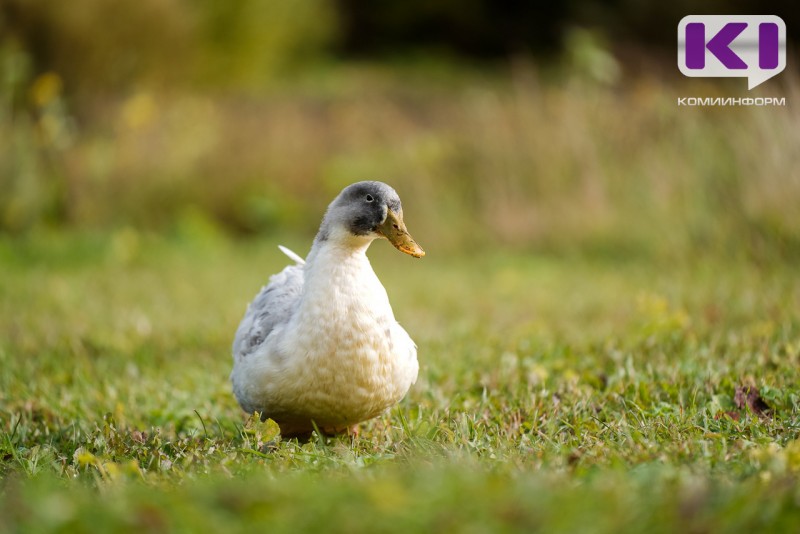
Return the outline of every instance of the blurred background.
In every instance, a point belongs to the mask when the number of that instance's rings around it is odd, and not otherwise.
[[[342,187],[357,180],[378,179],[394,185],[404,200],[408,226],[427,249],[454,251],[469,243],[513,249],[650,254],[677,257],[708,252],[758,259],[800,258],[800,82],[794,37],[800,18],[793,2],[671,2],[576,0],[546,3],[475,0],[372,2],[365,0],[115,0],[0,0],[0,234],[28,236],[64,231],[162,235],[202,239],[314,234],[325,206]],[[685,79],[675,67],[677,23],[687,13],[769,13],[784,18],[790,39],[787,71],[749,93],[743,80]],[[678,107],[678,96],[785,96],[785,108]]]

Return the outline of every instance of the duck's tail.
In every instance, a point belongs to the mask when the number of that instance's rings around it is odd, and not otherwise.
[[[301,265],[305,265],[305,260],[297,254],[289,249],[279,244],[278,247],[284,254],[297,263]]]

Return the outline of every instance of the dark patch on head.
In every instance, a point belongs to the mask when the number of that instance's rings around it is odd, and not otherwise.
[[[350,223],[349,228],[350,232],[355,235],[362,236],[367,235],[375,230],[382,220],[382,215],[379,209],[376,215],[375,210],[369,210],[371,212],[356,216]]]

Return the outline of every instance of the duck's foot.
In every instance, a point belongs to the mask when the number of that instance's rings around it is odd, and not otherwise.
[[[325,428],[321,430],[322,435],[328,437],[342,436],[344,435],[352,437],[358,437],[360,432],[359,424],[355,424],[348,427],[341,427]]]
[[[282,430],[281,435],[281,440],[290,440],[295,439],[301,444],[305,444],[311,441],[313,431],[290,432],[284,433]]]
[[[276,440],[271,440],[262,444],[260,451],[265,454],[271,454],[279,449],[279,442]]]
[[[319,429],[318,432],[324,438],[346,435],[352,438],[357,438],[360,434],[360,428],[359,424],[355,424],[348,427],[340,428],[332,427]],[[297,439],[299,443],[304,444],[311,441],[314,431],[302,430],[299,431],[295,429],[290,428],[285,430],[281,429],[281,440]]]

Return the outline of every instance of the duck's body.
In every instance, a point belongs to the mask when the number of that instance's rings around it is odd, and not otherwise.
[[[372,225],[361,235],[346,223],[354,216],[349,211],[343,216],[333,209],[353,184],[331,206],[305,263],[291,266],[273,276],[249,307],[237,331],[233,346],[234,368],[231,376],[234,392],[243,409],[250,413],[257,412],[276,421],[284,435],[304,434],[316,427],[327,432],[337,432],[378,415],[402,399],[417,377],[418,367],[415,344],[395,319],[386,292],[374,272],[366,255],[367,248],[378,235]],[[370,194],[356,189],[354,197],[378,198],[375,182],[368,182]],[[402,211],[384,208],[384,213],[375,213],[377,224],[386,224],[387,214]],[[403,228],[404,236],[423,254]]]

